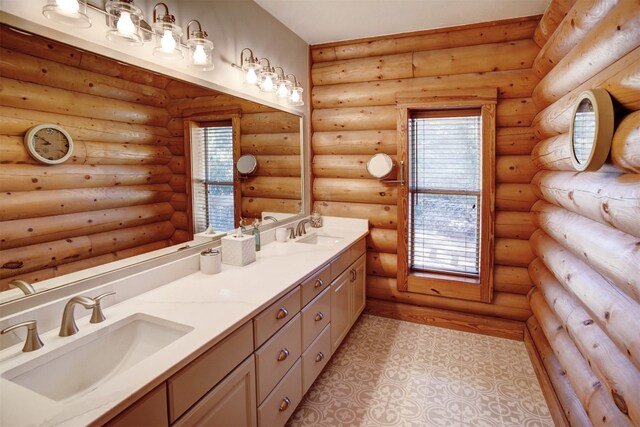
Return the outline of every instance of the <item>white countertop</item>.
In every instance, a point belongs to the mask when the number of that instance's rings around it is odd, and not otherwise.
[[[367,220],[325,220],[325,228],[311,229],[319,233],[344,238],[333,246],[312,245],[289,241],[285,243],[275,242],[263,246],[254,263],[241,267],[223,265],[221,274],[207,275],[196,272],[105,309],[106,322],[90,325],[88,316],[78,320],[79,332],[71,337],[59,337],[57,328],[40,335],[46,347],[30,353],[21,352],[22,344],[16,345],[0,352],[0,426],[55,425],[85,425],[95,421],[104,422],[169,377],[297,285],[307,276],[356,241],[368,233]],[[2,377],[4,373],[24,363],[43,356],[48,352],[71,343],[136,313],[142,313],[192,327],[191,331],[131,368],[99,385],[94,389],[61,401],[52,400]],[[141,277],[131,277],[131,287]],[[77,366],[78,370],[91,369],[91,366]]]

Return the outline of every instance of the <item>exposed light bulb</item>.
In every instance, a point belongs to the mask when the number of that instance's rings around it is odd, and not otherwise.
[[[163,35],[160,41],[161,47],[163,51],[169,53],[173,52],[176,47],[176,43],[172,33],[170,29],[165,29],[163,33]]]
[[[118,31],[119,32],[124,35],[131,35],[135,33],[136,29],[134,24],[128,11],[121,11],[118,21],[116,26]]]
[[[265,76],[265,77],[261,84],[261,87],[263,91],[269,92],[273,91],[274,87],[273,77],[269,76]]]
[[[77,0],[56,0],[56,4],[60,11],[64,13],[72,14],[80,12],[79,11],[79,4]]]
[[[300,98],[300,94],[297,90],[293,90],[291,96],[291,101],[292,103],[296,103],[300,101],[301,97]]]
[[[255,69],[251,68],[246,71],[245,80],[248,84],[255,85],[258,81],[258,77],[256,73]]]
[[[207,55],[202,44],[198,44],[195,49],[195,50],[193,54],[193,63],[196,65],[203,65],[207,64]]]
[[[286,81],[281,81],[278,86],[277,92],[277,96],[283,98],[287,97],[289,94],[289,90],[287,86]]]

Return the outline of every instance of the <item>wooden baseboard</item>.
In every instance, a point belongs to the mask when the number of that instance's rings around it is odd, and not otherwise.
[[[550,379],[548,376],[534,342],[528,329],[525,324],[524,331],[524,343],[536,375],[549,410],[556,427],[571,427],[566,417],[561,404],[554,389]]]
[[[451,329],[510,339],[523,341],[525,325],[521,322],[478,315],[400,303],[368,298],[366,306],[365,313],[390,318]]]

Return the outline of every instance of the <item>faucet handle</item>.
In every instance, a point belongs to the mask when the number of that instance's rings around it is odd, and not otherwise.
[[[25,342],[22,351],[27,352],[37,350],[43,347],[44,345],[39,336],[37,330],[37,320],[30,320],[28,321],[22,322],[8,327],[0,331],[0,334],[5,334],[17,328],[25,326],[27,329],[27,334]]]
[[[290,227],[286,229],[289,231],[290,231],[289,238],[290,239],[295,239],[296,237],[296,235],[294,227]]]
[[[105,317],[102,310],[101,304],[101,300],[105,297],[110,295],[114,295],[117,293],[113,291],[108,292],[104,293],[93,298],[95,302],[93,309],[92,315],[89,323],[99,323],[105,320]]]

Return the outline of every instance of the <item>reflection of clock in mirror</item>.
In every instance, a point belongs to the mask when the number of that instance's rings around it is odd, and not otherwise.
[[[50,164],[58,164],[62,163],[71,157],[73,150],[73,140],[67,131],[58,125],[52,124],[42,124],[29,129],[25,136],[25,145],[30,155],[35,159],[43,163]]]

